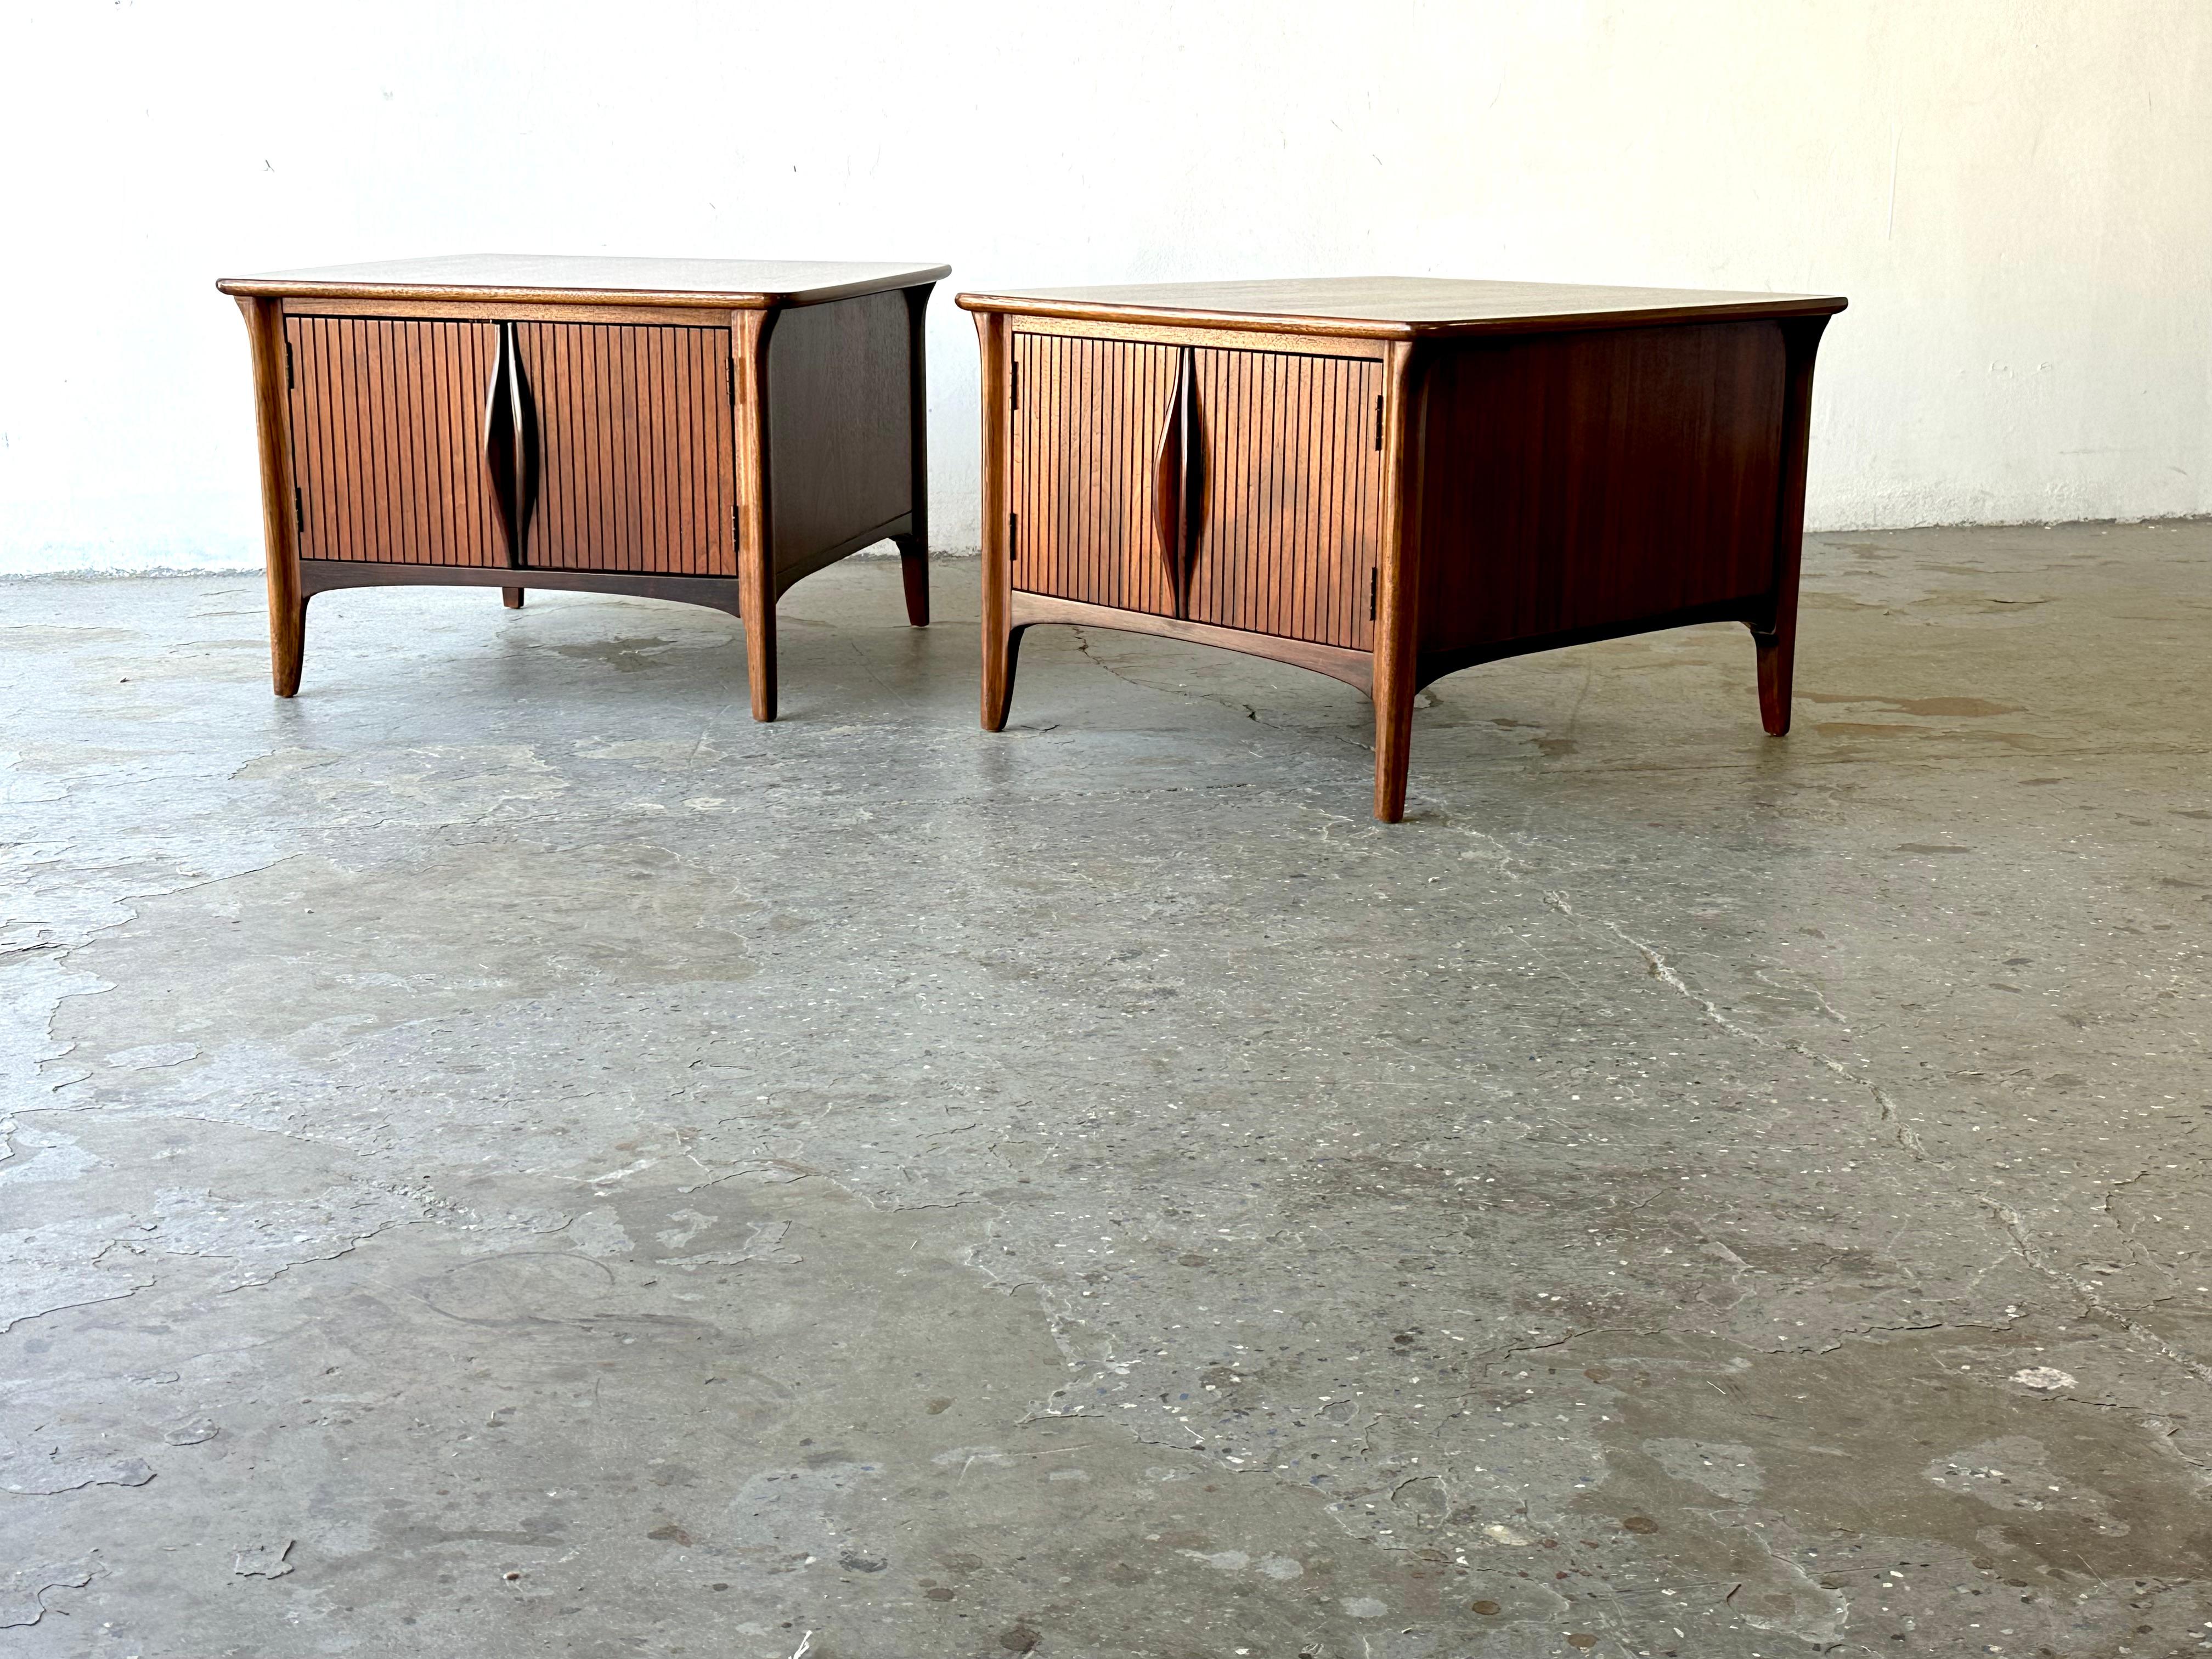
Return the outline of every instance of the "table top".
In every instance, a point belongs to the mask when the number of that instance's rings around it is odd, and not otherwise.
[[[1633,325],[1651,323],[1831,314],[1845,308],[1844,298],[1832,296],[1395,276],[1364,276],[1029,289],[1017,291],[960,294],[957,303],[968,309],[1079,319],[1401,338]]]
[[[222,278],[216,287],[227,294],[259,297],[484,301],[550,303],[690,305],[731,309],[758,309],[811,304],[934,282],[950,274],[950,266],[820,261],[772,261],[477,253],[370,262]]]

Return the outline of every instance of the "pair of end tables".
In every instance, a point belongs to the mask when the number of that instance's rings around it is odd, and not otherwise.
[[[1024,630],[1045,623],[1116,628],[1222,647],[1316,669],[1369,693],[1376,714],[1376,817],[1402,817],[1414,694],[1445,673],[1516,654],[1706,621],[1741,621],[1753,635],[1764,727],[1778,737],[1789,727],[1810,390],[1817,341],[1841,298],[1412,278],[1341,278],[967,293],[982,351],[983,726],[1004,728]],[[754,717],[775,717],[775,600],[804,576],[881,539],[899,547],[909,621],[928,623],[924,312],[944,266],[477,255],[380,263],[225,279],[252,337],[276,691],[297,693],[308,598],[332,588],[412,582],[499,586],[511,607],[533,586],[638,594],[721,608],[743,622]]]

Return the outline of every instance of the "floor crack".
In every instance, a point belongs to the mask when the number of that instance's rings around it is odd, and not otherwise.
[[[1978,1194],[1976,1200],[1990,1212],[2005,1231],[2023,1262],[2033,1271],[2071,1291],[2083,1307],[2127,1331],[2130,1335],[2195,1376],[2198,1381],[2212,1384],[2212,1364],[2197,1359],[2104,1298],[2101,1286],[2093,1281],[2075,1277],[2039,1258],[2028,1243],[2025,1225],[2018,1212],[2008,1205]]]

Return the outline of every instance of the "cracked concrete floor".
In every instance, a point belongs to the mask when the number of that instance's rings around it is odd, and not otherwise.
[[[555,594],[506,614],[489,591],[355,592],[315,600],[303,696],[270,699],[254,579],[15,582],[3,592],[7,926],[0,939],[0,1651],[29,1659],[357,1655],[1447,1659],[1451,1656],[2168,1655],[2212,1639],[2212,1206],[2205,1177],[2212,525],[1827,536],[1811,544],[1796,735],[1761,738],[1741,632],[1698,629],[1465,672],[1424,700],[1406,825],[1368,821],[1368,710],[1338,684],[1260,662],[1111,633],[1032,635],[1007,734],[975,729],[974,564],[939,567],[939,627],[906,629],[890,563],[848,563],[796,589],[785,612],[783,723],[751,723],[734,626],[702,610]]]

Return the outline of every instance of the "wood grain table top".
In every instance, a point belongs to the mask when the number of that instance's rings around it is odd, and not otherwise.
[[[240,296],[654,305],[750,309],[808,305],[934,282],[950,274],[949,265],[812,261],[774,261],[477,253],[369,262],[221,278],[216,285],[224,293]]]
[[[1051,288],[959,294],[957,303],[967,309],[1080,319],[1400,338],[1626,326],[1656,323],[1830,314],[1844,309],[1846,300],[1834,296],[1398,276],[1363,276]]]

